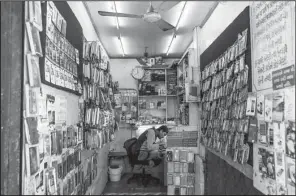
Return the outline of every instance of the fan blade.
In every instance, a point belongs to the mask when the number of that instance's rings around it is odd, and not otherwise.
[[[102,16],[108,16],[121,17],[136,18],[142,18],[142,15],[128,14],[122,13],[108,12],[102,11],[98,11],[98,13]]]
[[[158,27],[164,31],[170,30],[175,28],[175,27],[164,20],[162,19],[159,20],[154,23],[158,26]]]
[[[164,1],[155,9],[161,12],[165,12],[171,9],[179,3],[181,2],[179,1]]]
[[[147,66],[147,62],[142,58],[137,58],[137,61],[142,65]]]

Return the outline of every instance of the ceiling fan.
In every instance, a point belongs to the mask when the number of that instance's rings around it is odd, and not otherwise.
[[[162,18],[159,12],[158,11],[165,11],[162,9],[155,10],[153,6],[152,7],[152,3],[150,0],[150,5],[146,13],[142,15],[130,14],[113,12],[99,11],[97,12],[102,16],[111,16],[118,17],[137,18],[142,19],[145,21],[149,23],[156,24],[161,30],[166,31],[176,28],[174,26],[162,19]],[[171,7],[175,6],[175,5],[180,2],[177,2]],[[163,3],[161,3],[160,7]],[[167,10],[170,9],[169,7]]]
[[[136,58],[138,62],[142,65],[147,66],[148,60],[148,55],[147,48],[149,47],[145,47],[145,51],[143,55],[145,56],[141,58]]]
[[[161,56],[149,55],[147,51],[148,47],[145,47],[145,51],[143,55],[143,57],[137,58],[136,59],[139,63],[141,65],[146,67],[150,67],[155,64],[158,64],[159,65],[163,63],[162,58]],[[154,63],[152,65],[151,62],[151,58],[154,59]]]

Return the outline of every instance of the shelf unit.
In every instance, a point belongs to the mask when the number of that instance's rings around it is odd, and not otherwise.
[[[178,113],[177,111],[178,124],[186,126],[196,124],[194,119],[192,119],[196,116],[195,114],[197,110],[195,103],[199,102],[199,94],[200,90],[197,79],[198,72],[197,68],[194,63],[194,49],[190,48],[183,56],[180,60],[176,66],[177,72],[177,95]]]
[[[146,73],[150,71],[151,72],[155,72],[159,71],[164,73],[165,77],[164,76],[164,80],[158,81],[151,81],[143,80],[145,77],[142,80],[138,81],[138,88],[139,93],[138,98],[138,111],[139,111],[138,115],[138,120],[142,122],[144,124],[142,125],[151,124],[171,124],[173,123],[168,123],[168,116],[174,116],[174,121],[175,119],[175,113],[176,109],[174,107],[174,111],[169,115],[168,114],[168,104],[169,106],[171,102],[176,102],[176,100],[177,94],[167,94],[168,92],[168,72],[170,71],[174,71],[173,69],[161,67],[146,67],[148,68],[144,68],[145,72]],[[155,94],[156,92],[153,94],[143,94],[142,88],[140,87],[144,84],[159,86],[162,92],[158,92],[158,94]],[[162,106],[158,107],[157,101],[164,101],[166,106]],[[153,108],[147,107],[148,103],[148,102],[153,103],[154,103],[154,107]],[[146,100],[146,108],[141,107],[143,103],[142,100]],[[156,122],[151,119],[156,118],[159,118],[164,119]],[[147,116],[152,121],[147,122]]]

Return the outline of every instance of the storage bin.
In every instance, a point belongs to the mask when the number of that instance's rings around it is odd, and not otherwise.
[[[123,167],[118,165],[111,165],[113,166],[109,166],[108,169],[108,170],[110,181],[115,182],[119,181],[121,178],[121,174]]]

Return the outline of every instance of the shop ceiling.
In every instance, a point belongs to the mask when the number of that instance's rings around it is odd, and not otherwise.
[[[217,1],[147,1],[86,1],[84,3],[95,27],[99,37],[110,58],[138,58],[143,56],[146,47],[149,56],[161,56],[169,58],[180,58],[192,41],[192,34],[194,27],[202,25],[217,5]],[[132,18],[108,16],[101,16],[98,11],[112,12],[132,14],[142,15],[146,13],[150,5],[151,4],[160,14],[162,19],[174,26],[178,27],[171,30],[164,31],[154,24],[146,22],[141,18]]]

